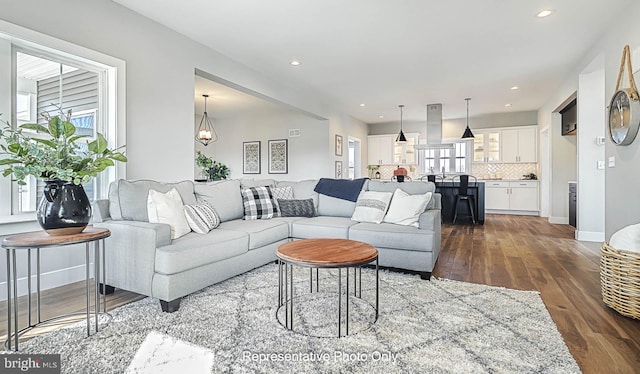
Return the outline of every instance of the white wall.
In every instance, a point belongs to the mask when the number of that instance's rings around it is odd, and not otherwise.
[[[108,0],[79,1],[69,0],[45,2],[34,0],[15,1],[0,0],[0,8],[12,10],[0,14],[1,19],[125,60],[127,64],[127,153],[129,160],[127,167],[127,177],[131,179],[145,178],[163,180],[192,179],[194,144],[191,128],[194,115],[193,94],[194,86],[194,69],[197,68],[280,101],[327,118],[331,110],[325,99],[308,87],[292,86],[285,82],[275,82],[256,72],[161,25]],[[73,27],[61,27],[51,19],[74,19]]]
[[[578,181],[577,202],[586,202],[577,206],[577,224],[576,239],[580,240],[600,242],[604,241],[605,218],[605,169],[597,170],[597,161],[604,161],[604,145],[597,145],[597,138],[605,136],[604,128],[602,125],[605,121],[605,97],[604,62],[603,58],[597,58],[579,77],[578,100],[577,104],[578,108],[577,117],[579,122],[577,157],[577,177]]]
[[[330,156],[328,151],[329,145],[329,127],[326,121],[318,120],[295,112],[283,110],[282,112],[268,114],[253,114],[245,115],[239,114],[231,118],[215,119],[215,127],[219,137],[218,141],[211,143],[206,147],[198,143],[196,149],[211,157],[215,160],[223,163],[231,169],[230,178],[248,178],[259,179],[270,178],[278,180],[296,180],[311,179],[328,176],[326,171]],[[288,174],[268,174],[268,140],[288,139]],[[261,174],[243,174],[243,150],[242,146],[244,141],[261,141]],[[300,137],[289,137],[288,129],[300,129]]]
[[[330,164],[326,176],[334,177],[335,171],[335,161],[342,161],[343,171],[343,178],[347,177],[346,172],[348,165],[348,138],[351,137],[361,140],[360,175],[355,175],[355,178],[367,177],[367,164],[368,156],[367,149],[368,143],[367,141],[368,127],[365,123],[347,115],[335,116],[330,117],[329,126],[329,144],[328,151],[330,155]],[[343,142],[343,149],[342,156],[335,155],[335,134],[341,135]]]
[[[640,66],[640,25],[637,21],[640,16],[640,3],[636,2],[625,9],[618,10],[620,15],[602,37],[589,50],[584,57],[568,75],[566,80],[560,83],[559,88],[552,94],[538,113],[541,125],[551,125],[554,132],[559,131],[559,121],[554,118],[553,110],[574,92],[578,91],[578,81],[580,74],[584,72],[594,60],[600,56],[604,59],[604,96],[606,105],[614,93],[623,46],[629,43],[633,57],[636,81],[640,82],[640,74],[636,74]],[[640,222],[640,195],[628,192],[636,185],[640,183],[640,174],[637,167],[640,162],[640,142],[638,138],[630,146],[617,146],[612,143],[607,135],[605,146],[605,161],[610,157],[615,157],[615,167],[605,169],[605,240],[623,226]],[[566,210],[566,189],[564,183],[555,183],[555,169],[567,167],[562,162],[564,147],[554,142],[552,149],[552,166],[554,180],[552,189],[553,209]],[[607,118],[601,118],[592,126],[607,134]],[[556,195],[565,197],[565,201],[556,201]],[[579,201],[580,207],[585,204],[590,202]],[[626,74],[624,86],[628,86]],[[578,122],[578,133],[582,125]],[[562,184],[562,191],[558,190]]]

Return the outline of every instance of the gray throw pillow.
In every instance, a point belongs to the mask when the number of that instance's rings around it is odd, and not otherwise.
[[[295,200],[288,200],[278,199],[279,209],[280,207],[280,213],[282,217],[316,217],[317,215],[314,204],[313,199]]]

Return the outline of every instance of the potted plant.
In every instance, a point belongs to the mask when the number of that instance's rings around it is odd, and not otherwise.
[[[196,160],[196,165],[202,169],[202,174],[209,180],[219,180],[226,179],[230,173],[230,169],[225,165],[219,162],[213,160],[212,158],[205,155],[200,151],[197,151]]]
[[[71,109],[65,114],[59,107],[60,115],[51,116],[47,113],[41,114],[47,122],[47,126],[34,123],[24,124],[15,128],[7,121],[0,131],[0,156],[0,166],[4,167],[3,176],[11,176],[21,185],[26,185],[25,178],[31,175],[45,181],[43,196],[37,210],[38,223],[51,235],[64,235],[82,232],[91,218],[91,206],[83,186],[100,173],[117,162],[127,162],[126,156],[117,150],[109,149],[107,139],[98,132],[95,140],[87,142],[88,135],[75,135],[76,127],[70,122]],[[86,149],[80,146],[84,142]]]

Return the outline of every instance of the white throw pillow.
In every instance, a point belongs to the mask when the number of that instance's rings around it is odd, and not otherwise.
[[[360,222],[369,222],[379,224],[382,222],[390,202],[393,195],[391,192],[361,191],[357,200],[355,209],[351,219]]]
[[[610,246],[611,246],[617,249],[635,252],[640,252],[640,224],[636,224],[627,226],[621,229],[612,235],[609,242]]]
[[[432,192],[428,192],[420,195],[410,195],[399,188],[397,188],[394,193],[387,213],[384,218],[384,222],[409,226],[419,227],[419,217],[425,210],[432,196]]]
[[[149,192],[147,199],[148,218],[150,223],[161,223],[168,224],[171,228],[171,239],[176,239],[190,232],[191,229],[186,219],[183,208],[183,203],[179,193],[174,187],[165,194],[152,189]]]

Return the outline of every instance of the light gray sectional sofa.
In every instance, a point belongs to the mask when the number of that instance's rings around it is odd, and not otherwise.
[[[182,297],[213,284],[276,260],[275,251],[278,246],[291,240],[313,238],[343,238],[367,242],[378,248],[380,266],[419,272],[424,279],[428,279],[438,257],[441,238],[440,195],[435,193],[435,186],[429,182],[398,182],[366,181],[362,190],[393,192],[398,187],[410,194],[423,194],[430,191],[434,192],[430,203],[420,217],[419,228],[385,223],[380,224],[355,222],[351,219],[356,203],[319,194],[313,191],[318,180],[308,180],[296,182],[271,181],[259,182],[244,181],[249,186],[271,184],[277,187],[292,186],[295,199],[313,199],[319,216],[311,218],[293,217],[280,217],[267,220],[243,220],[244,213],[240,180],[199,183],[188,181],[170,183],[118,180],[110,186],[109,199],[96,201],[94,205],[94,225],[111,229],[112,235],[107,240],[106,262],[107,272],[105,293],[115,287],[158,298],[164,312],[172,312],[178,309]],[[221,225],[207,234],[189,233],[172,241],[169,225],[148,223],[146,201],[150,188],[165,193],[175,186],[185,204],[194,204],[199,201],[207,201],[220,216]]]

